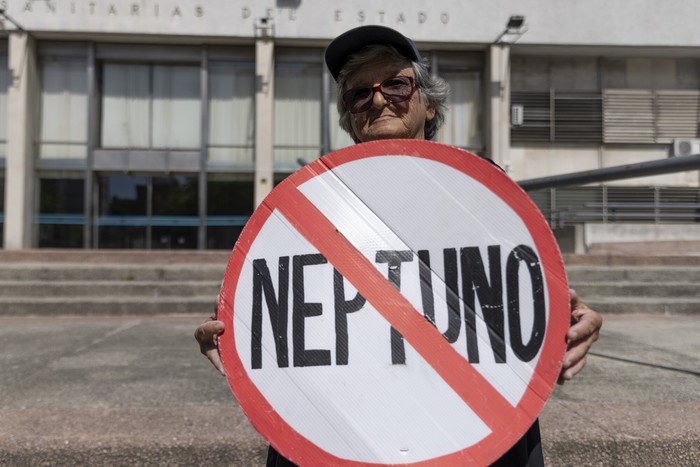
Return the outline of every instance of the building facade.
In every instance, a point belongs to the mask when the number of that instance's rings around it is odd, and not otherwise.
[[[310,160],[353,143],[338,127],[335,84],[323,64],[323,50],[332,38],[352,27],[373,23],[393,27],[414,39],[435,72],[451,84],[450,112],[437,140],[493,158],[517,180],[666,158],[688,147],[697,153],[700,91],[700,32],[692,23],[700,14],[700,3],[680,0],[671,5],[644,0],[569,2],[492,0],[384,1],[258,0],[254,1],[110,0],[1,0],[3,29],[0,33],[0,214],[3,248],[139,248],[230,249],[250,214],[275,184]],[[700,236],[695,226],[700,205],[697,171],[571,189],[545,190],[531,194],[562,239],[601,236]],[[523,27],[506,30],[506,24],[514,14],[526,17]]]

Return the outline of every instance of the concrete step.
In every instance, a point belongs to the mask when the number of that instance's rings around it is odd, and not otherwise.
[[[231,250],[138,250],[134,249],[120,250],[47,249],[11,250],[0,249],[0,264],[14,262],[49,264],[47,263],[116,264],[219,264],[225,265],[231,255]]]
[[[24,314],[43,316],[58,315],[85,315],[173,313],[193,313],[208,314],[212,309],[227,263],[229,252],[206,252],[35,250],[27,252],[0,251],[0,316],[19,316]],[[605,314],[636,313],[697,315],[700,304],[700,258],[624,256],[565,256],[570,284],[591,307]]]
[[[128,281],[132,282],[145,281],[180,281],[199,280],[222,281],[225,271],[226,264],[188,264],[160,265],[71,263],[0,263],[0,280],[9,281],[31,280],[38,281]]]
[[[619,314],[677,315],[689,315],[700,316],[700,300],[691,298],[674,298],[668,297],[664,298],[654,297],[603,297],[590,295],[584,297],[584,301],[588,306],[604,315]]]
[[[640,282],[614,282],[610,283],[600,282],[572,282],[570,287],[575,289],[579,296],[584,297],[655,297],[660,298],[664,297],[677,298],[695,298],[700,305],[700,288],[697,283],[677,282],[660,282],[656,283]]]
[[[592,266],[577,265],[566,267],[568,280],[572,283],[581,282],[600,282],[604,283],[617,282],[644,282],[656,284],[662,282],[700,282],[700,267],[669,267],[647,266]]]
[[[220,288],[220,281],[69,281],[28,281],[0,281],[0,297],[56,297],[138,297],[151,298],[180,296],[184,297],[199,296],[208,296],[215,297]]]
[[[678,267],[683,266],[692,267],[696,267],[700,266],[700,255],[667,254],[655,255],[653,249],[653,245],[647,247],[648,252],[644,254],[562,254],[564,262],[567,266],[579,265],[600,266],[667,266]]]
[[[37,316],[52,316],[73,315],[80,316],[131,315],[184,314],[197,314],[203,317],[208,316],[216,306],[216,292],[210,295],[157,297],[108,296],[100,297],[0,297],[0,316],[8,317]]]

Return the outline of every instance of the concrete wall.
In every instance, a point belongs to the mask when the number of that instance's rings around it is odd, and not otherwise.
[[[598,145],[568,144],[559,144],[555,145],[545,144],[531,144],[523,145],[511,146],[510,153],[511,166],[508,175],[517,180],[527,179],[594,169],[600,168]]]
[[[688,224],[679,225],[665,224],[633,224],[616,223],[612,224],[585,224],[583,236],[587,248],[594,244],[605,243],[628,242],[669,242],[698,241],[700,238],[700,225]]]
[[[274,19],[275,37],[282,38],[327,40],[352,27],[368,24],[382,24],[396,28],[422,42],[444,42],[489,44],[502,32],[509,16],[518,14],[527,16],[528,31],[518,44],[550,45],[700,47],[700,30],[696,24],[700,11],[700,2],[693,0],[676,0],[669,2],[654,0],[615,0],[560,1],[544,0],[437,0],[427,3],[422,1],[388,0],[380,2],[369,0],[201,0],[194,2],[183,0],[163,0],[145,1],[123,0],[93,1],[87,0],[53,1],[2,0],[0,5],[27,30],[69,33],[112,34],[116,33],[221,37],[225,39],[254,37],[256,20],[266,16]]]

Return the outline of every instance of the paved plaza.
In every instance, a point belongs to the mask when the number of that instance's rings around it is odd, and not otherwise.
[[[203,317],[191,315],[146,316],[0,317],[0,465],[263,465],[266,445],[239,408],[225,380],[200,354],[191,333]],[[694,316],[622,315],[607,317],[602,334],[584,372],[565,386],[557,387],[541,416],[543,444],[550,465],[655,465],[700,466],[700,319]]]

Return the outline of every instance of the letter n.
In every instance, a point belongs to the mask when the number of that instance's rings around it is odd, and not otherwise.
[[[463,297],[465,308],[465,322],[466,326],[468,359],[470,363],[479,363],[476,329],[475,294],[478,297],[484,321],[488,329],[489,339],[496,363],[504,363],[506,357],[504,331],[504,317],[503,294],[501,271],[500,246],[496,245],[488,246],[489,270],[490,281],[486,274],[485,267],[478,247],[467,247],[461,249],[461,258],[463,285]]]
[[[262,323],[263,319],[262,302],[263,292],[268,310],[276,349],[278,367],[288,367],[288,344],[287,340],[288,320],[289,261],[289,257],[279,257],[278,272],[278,281],[279,295],[276,296],[270,273],[265,259],[253,259],[253,292],[251,350],[251,369],[262,369]]]

